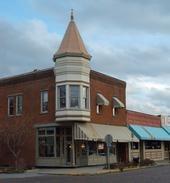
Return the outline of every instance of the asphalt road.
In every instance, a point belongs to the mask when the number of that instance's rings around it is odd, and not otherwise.
[[[156,167],[138,170],[135,170],[127,172],[118,173],[101,175],[83,176],[66,176],[58,175],[60,176],[50,175],[32,175],[35,177],[29,177],[31,176],[26,177],[22,176],[19,178],[11,178],[13,177],[6,179],[0,178],[0,183],[170,183],[170,166],[164,166],[160,167]]]

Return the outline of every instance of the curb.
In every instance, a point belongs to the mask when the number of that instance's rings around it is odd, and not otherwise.
[[[27,170],[26,173],[35,173],[39,174],[54,175],[60,175],[75,176],[85,176],[90,175],[88,176],[99,175],[106,174],[117,173],[130,172],[128,171],[140,170],[148,168],[157,167],[166,166],[170,165],[170,163],[165,163],[167,164],[157,164],[153,166],[148,166],[138,167],[128,168],[124,168],[122,172],[118,169],[103,170],[103,169],[98,171],[89,173],[90,172],[80,173],[82,172],[78,173],[77,172],[59,173],[56,172],[56,174],[53,170],[53,172],[47,171],[49,172],[44,171],[43,173],[43,171],[41,172],[38,170]]]

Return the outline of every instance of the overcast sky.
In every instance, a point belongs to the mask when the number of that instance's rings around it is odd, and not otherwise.
[[[96,0],[87,1],[81,0],[6,0],[0,2],[0,77],[4,77],[31,71],[35,69],[47,68],[54,66],[52,59],[53,54],[57,49],[62,39],[70,18],[70,9],[73,8],[75,20],[81,35],[89,52],[92,56],[91,65],[93,69],[123,80],[127,81],[127,108],[133,110],[154,114],[170,114],[170,0]]]

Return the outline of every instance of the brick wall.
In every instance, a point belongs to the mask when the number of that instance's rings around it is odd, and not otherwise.
[[[7,123],[24,123],[29,121],[31,130],[31,135],[29,139],[22,150],[21,155],[21,159],[22,163],[28,166],[35,166],[35,131],[34,124],[50,123],[55,121],[55,80],[54,76],[53,69],[48,69],[43,71],[36,71],[29,74],[22,75],[0,80],[0,129]],[[95,123],[117,125],[126,125],[126,109],[119,109],[117,114],[113,118],[112,113],[113,104],[112,97],[117,96],[126,106],[126,98],[125,93],[126,83],[117,79],[113,78],[97,72],[91,70],[90,78],[91,116],[91,122]],[[20,116],[8,116],[8,96],[22,94],[23,96],[23,114]],[[40,91],[48,89],[49,96],[48,109],[48,113],[40,114]],[[97,92],[98,92],[105,96],[110,102],[109,106],[104,106],[101,114],[96,114],[96,96]],[[0,156],[0,164],[13,164],[13,160],[11,155],[3,144],[1,149]]]
[[[25,143],[25,147],[22,149],[21,158],[27,166],[31,166],[35,165],[35,130],[34,125],[44,123],[54,122],[55,118],[55,81],[54,77],[53,70],[47,70],[45,71],[41,71],[22,76],[4,80],[0,80],[0,129],[7,123],[25,123],[27,120],[32,125],[31,134],[29,140]],[[23,95],[23,114],[20,116],[8,116],[8,95],[15,95],[19,93]],[[48,94],[49,99],[48,106],[48,113],[40,114],[40,90],[48,90],[49,96]],[[13,162],[11,154],[4,148],[3,149],[4,152],[1,151],[0,156],[0,164],[8,164]]]
[[[113,78],[97,72],[95,71],[91,71],[90,80],[91,103],[91,122],[96,123],[114,125],[126,125],[126,108],[118,109],[118,113],[113,117],[112,113],[113,105],[113,101],[112,97],[114,96],[118,97],[126,106],[126,97],[125,93],[126,87],[126,83],[117,79]],[[107,106],[103,106],[101,114],[97,114],[96,111],[96,97],[97,93],[101,93],[104,96],[109,100],[109,105]]]
[[[128,109],[127,114],[127,124],[134,124],[141,125],[150,126],[154,126],[159,127],[161,124],[161,118],[158,116],[147,114],[134,111],[129,111]]]

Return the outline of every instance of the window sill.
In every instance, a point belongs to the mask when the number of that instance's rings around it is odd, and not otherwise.
[[[9,115],[8,113],[8,117],[11,118],[11,117],[15,117],[17,115]]]
[[[22,114],[16,114],[17,118],[18,117],[22,116]]]
[[[46,114],[48,114],[48,111],[47,111],[40,112],[41,115]]]
[[[71,111],[69,110],[73,111],[71,110],[78,111],[85,111],[90,112],[90,110],[89,109],[75,108],[63,108],[61,109],[56,109],[56,111]]]

